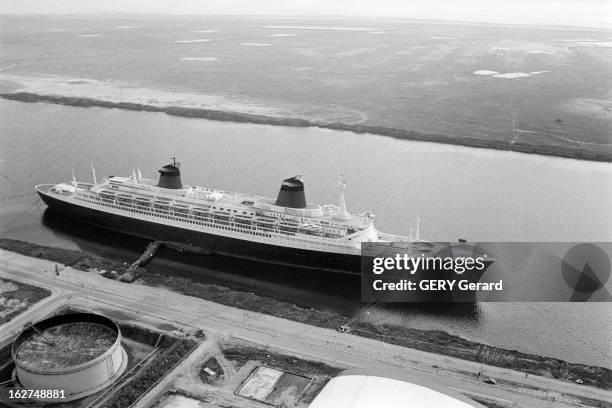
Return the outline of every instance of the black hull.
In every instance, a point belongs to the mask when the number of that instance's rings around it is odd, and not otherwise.
[[[62,214],[86,223],[110,230],[150,240],[159,240],[176,249],[197,253],[210,254],[215,253],[228,256],[249,259],[264,262],[320,270],[327,270],[333,272],[360,276],[361,258],[357,255],[340,254],[291,248],[242,240],[179,228],[109,213],[69,203],[55,198],[41,191],[37,191],[41,198],[49,208]]]

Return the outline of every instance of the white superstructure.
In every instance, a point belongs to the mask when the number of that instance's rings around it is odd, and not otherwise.
[[[174,169],[180,177],[177,164],[162,167],[160,182],[144,178],[135,172],[129,177],[111,177],[94,184],[74,181],[50,186],[36,186],[55,199],[93,210],[153,223],[236,239],[291,248],[355,255],[360,255],[361,242],[408,240],[406,238],[382,234],[375,230],[372,213],[351,214],[346,211],[344,199],[344,181],[339,181],[339,206],[304,204],[299,207],[279,204],[282,194],[303,194],[303,184],[301,192],[289,191],[293,188],[299,189],[300,176],[285,180],[277,200],[269,198],[226,191],[207,187],[182,185],[179,178],[177,185],[162,181],[164,168]],[[286,183],[288,190],[283,192]]]

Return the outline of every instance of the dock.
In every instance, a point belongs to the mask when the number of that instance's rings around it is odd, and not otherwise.
[[[148,244],[145,250],[141,256],[134,262],[129,266],[126,272],[122,274],[119,278],[120,281],[129,283],[133,282],[136,278],[136,270],[150,262],[157,253],[163,244],[163,241],[155,241]]]

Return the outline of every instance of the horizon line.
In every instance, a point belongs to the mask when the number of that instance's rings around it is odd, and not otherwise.
[[[65,12],[25,13],[19,12],[0,12],[0,17],[60,17],[64,16],[103,17],[115,16],[146,17],[223,17],[246,18],[342,18],[365,19],[389,19],[397,21],[416,21],[444,23],[490,25],[523,26],[546,29],[556,28],[577,29],[595,29],[605,31],[612,31],[609,25],[604,21],[589,25],[583,21],[538,20],[526,21],[519,21],[504,20],[502,16],[497,22],[490,18],[477,18],[471,19],[464,16],[453,16],[453,15],[433,17],[379,15],[375,14],[370,15],[360,14],[263,14],[211,13],[167,13],[151,11],[147,12],[133,11],[93,11]]]

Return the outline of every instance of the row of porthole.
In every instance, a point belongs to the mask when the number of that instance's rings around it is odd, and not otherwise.
[[[151,215],[168,219],[184,222],[195,223],[193,224],[229,230],[236,232],[248,233],[253,235],[264,236],[272,239],[272,235],[263,233],[260,233],[256,231],[244,229],[238,229],[234,227],[221,226],[210,223],[197,222],[193,222],[187,219],[181,219],[180,217],[172,216],[168,216],[156,213],[152,211],[147,212],[133,209],[129,207],[125,207],[118,205],[110,204],[102,202],[102,205],[109,206],[113,208],[139,213],[145,215]],[[279,231],[278,232],[274,231],[276,233],[291,236],[295,236],[298,234]],[[95,204],[99,204],[99,201],[85,198],[83,199]],[[310,236],[313,238],[319,240],[323,240],[328,239],[324,237]]]

